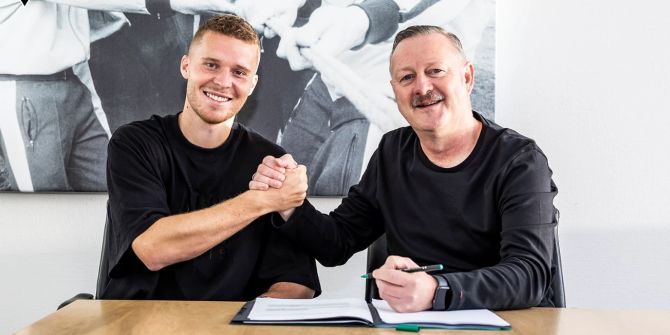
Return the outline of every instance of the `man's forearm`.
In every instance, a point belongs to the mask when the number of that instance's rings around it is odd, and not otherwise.
[[[248,191],[238,196],[208,208],[188,213],[174,215],[162,218],[157,221],[133,241],[132,246],[133,250],[139,258],[150,270],[155,271],[169,265],[195,258],[235,234],[257,218],[274,210],[260,191]]]
[[[146,8],[145,0],[46,0],[49,2],[94,10],[113,11],[117,11],[134,13],[150,14]]]
[[[274,284],[269,288],[267,292],[262,295],[263,297],[278,298],[286,298],[305,299],[309,299],[314,297],[315,291],[303,285],[295,283],[287,282],[279,282]]]
[[[160,8],[186,14],[195,15],[205,13],[228,13],[236,12],[236,8],[234,4],[226,0],[213,1],[171,0],[70,0],[44,0],[50,2],[93,10],[112,11],[146,14],[157,14],[150,11]]]

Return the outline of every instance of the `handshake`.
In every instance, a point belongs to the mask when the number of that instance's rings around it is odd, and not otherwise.
[[[297,164],[290,154],[286,154],[278,158],[270,156],[266,156],[258,167],[256,173],[253,174],[252,179],[249,183],[249,188],[252,192],[256,192],[262,203],[266,205],[270,212],[277,211],[285,221],[292,215],[296,207],[301,206],[306,197],[308,186],[307,181],[306,166]]]

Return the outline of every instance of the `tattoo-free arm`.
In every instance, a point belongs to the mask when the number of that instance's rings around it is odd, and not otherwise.
[[[166,266],[194,258],[200,255],[228,238],[262,215],[275,211],[281,211],[301,205],[306,195],[307,184],[304,165],[287,172],[283,188],[264,191],[247,191],[236,197],[208,208],[188,213],[164,217],[158,220],[132,242],[132,249],[141,261],[152,271],[156,271]]]
[[[295,283],[287,282],[277,282],[270,287],[267,292],[262,295],[263,297],[280,298],[287,298],[308,299],[313,298],[315,291],[303,285]]]

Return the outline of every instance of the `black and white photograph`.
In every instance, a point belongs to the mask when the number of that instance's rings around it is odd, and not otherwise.
[[[180,58],[187,52],[191,38],[201,23],[211,16],[227,13],[239,15],[251,23],[261,35],[262,56],[258,71],[259,82],[235,120],[283,147],[299,163],[308,167],[309,196],[342,196],[357,183],[382,135],[407,123],[398,112],[390,82],[389,60],[394,34],[408,26],[426,24],[437,25],[459,36],[468,59],[474,64],[476,80],[472,95],[473,109],[492,121],[495,115],[495,0],[380,0],[198,1],[174,0],[164,7],[146,8],[144,0],[107,1],[69,1],[68,5],[47,1],[3,1],[0,7],[0,191],[29,192],[106,192],[106,157],[108,139],[119,126],[156,115],[177,114],[183,107],[186,83],[179,70]]]

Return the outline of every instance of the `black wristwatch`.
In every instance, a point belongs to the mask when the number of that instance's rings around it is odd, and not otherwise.
[[[446,279],[439,275],[432,276],[438,281],[438,285],[436,289],[434,298],[433,303],[433,310],[439,310],[441,311],[446,310],[450,301],[449,297],[451,296],[450,288]]]

